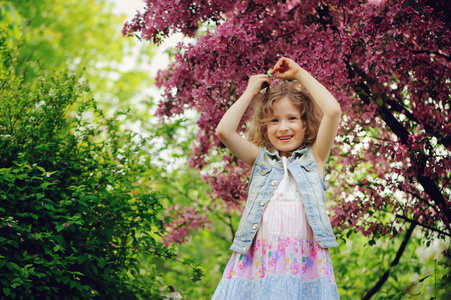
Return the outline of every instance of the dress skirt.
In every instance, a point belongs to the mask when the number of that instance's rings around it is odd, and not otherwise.
[[[262,217],[262,222],[251,247],[245,255],[234,252],[226,267],[221,280],[213,296],[213,300],[237,300],[242,299],[275,300],[320,299],[327,300],[340,299],[335,281],[332,263],[328,250],[320,247],[307,220],[303,203],[295,181],[285,168],[285,175],[265,210]]]

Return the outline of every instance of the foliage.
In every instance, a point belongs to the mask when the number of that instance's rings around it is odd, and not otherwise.
[[[393,267],[392,275],[381,289],[379,293],[375,295],[373,299],[446,299],[450,287],[448,278],[449,268],[445,264],[448,260],[443,260],[441,250],[447,245],[439,242],[427,249],[423,249],[421,236],[413,236],[410,241],[410,246],[404,254],[399,264]],[[375,245],[369,246],[367,238],[360,233],[350,235],[349,239],[341,245],[339,249],[331,249],[331,254],[333,258],[334,270],[341,299],[362,299],[367,288],[375,283],[382,272],[388,269],[392,259],[396,254],[401,242],[388,236],[381,237]]]
[[[6,297],[33,299],[49,298],[68,299],[88,299],[97,297],[113,299],[158,298],[160,273],[141,275],[141,262],[145,259],[149,260],[149,269],[154,265],[151,259],[178,260],[173,249],[168,249],[159,242],[163,227],[160,212],[162,208],[158,194],[143,184],[143,175],[148,173],[151,158],[146,148],[148,141],[132,133],[120,130],[116,117],[108,119],[98,110],[94,101],[85,95],[89,90],[87,84],[80,81],[80,73],[54,72],[37,71],[35,80],[26,79],[17,67],[19,52],[15,40],[20,30],[12,24],[10,16],[0,22],[0,48],[2,61],[0,66],[0,171],[0,244],[1,249],[0,272],[1,290]],[[193,270],[193,280],[198,280],[202,273],[198,265],[190,260],[179,261]]]
[[[369,238],[371,246],[381,237],[407,238],[406,245],[412,235],[401,234],[411,228],[422,232],[422,242],[428,245],[438,239],[449,239],[451,232],[450,186],[451,158],[450,96],[451,92],[451,39],[449,5],[446,1],[412,0],[390,1],[317,1],[277,0],[203,1],[179,0],[176,5],[171,1],[146,1],[145,13],[137,14],[132,22],[125,24],[123,32],[127,35],[138,34],[144,39],[160,42],[176,31],[197,39],[195,43],[178,45],[174,63],[165,70],[161,70],[156,81],[163,90],[163,98],[159,104],[158,115],[164,119],[182,114],[189,108],[199,112],[198,130],[189,165],[204,170],[206,180],[212,184],[212,199],[228,211],[241,206],[246,197],[246,179],[249,172],[232,157],[226,157],[224,161],[219,160],[217,154],[227,154],[214,133],[215,126],[227,109],[245,89],[249,75],[268,72],[280,56],[292,57],[327,86],[340,102],[344,115],[339,133],[338,144],[333,153],[327,177],[332,187],[329,199],[336,201],[332,220],[344,239],[351,231],[359,231]],[[212,30],[198,31],[200,22],[214,26]],[[395,256],[402,255],[401,246]]]
[[[125,60],[141,62],[152,58],[154,46],[150,45],[138,44],[131,39],[124,39],[120,33],[120,27],[126,16],[113,14],[111,1],[105,0],[69,0],[63,1],[43,0],[39,1],[27,0],[15,0],[13,1],[1,1],[0,10],[2,17],[7,13],[13,16],[11,23],[21,26],[23,43],[15,69],[25,74],[25,81],[33,81],[40,69],[65,68],[74,71],[86,68],[82,76],[90,82],[91,92],[96,101],[105,111],[110,110],[118,111],[132,108],[134,99],[145,96],[141,91],[153,83],[147,72],[137,66],[133,69],[124,64]],[[130,123],[139,119],[140,113],[136,111],[128,117]],[[147,103],[141,102],[142,107]]]
[[[204,229],[197,228],[198,233],[194,233],[194,229],[190,229],[190,237],[185,236],[184,243],[171,243],[177,250],[178,256],[181,260],[188,258],[200,263],[205,273],[201,281],[193,282],[186,276],[182,276],[186,271],[180,264],[163,261],[157,263],[157,268],[164,273],[163,285],[172,286],[186,299],[210,299],[222,274],[224,268],[230,255],[227,250],[232,238],[229,228],[231,221],[227,215],[217,210],[212,209],[209,197],[210,186],[202,180],[197,170],[183,168],[172,170],[162,168],[158,180],[153,181],[153,185],[158,190],[164,207],[170,207],[178,204],[182,207],[201,210],[209,219],[209,226]],[[166,229],[164,234],[169,237],[176,236]],[[173,223],[172,216],[167,216],[171,229]]]

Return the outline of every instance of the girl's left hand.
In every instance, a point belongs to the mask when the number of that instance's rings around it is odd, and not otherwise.
[[[276,64],[272,73],[274,73],[278,78],[288,80],[292,80],[297,79],[300,74],[302,70],[302,69],[297,63],[292,60],[288,58],[282,57]]]

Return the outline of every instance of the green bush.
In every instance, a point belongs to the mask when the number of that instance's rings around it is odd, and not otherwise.
[[[87,299],[91,298],[110,299],[159,298],[158,272],[142,272],[140,261],[158,258],[175,260],[175,254],[159,242],[162,229],[160,212],[162,208],[157,194],[144,184],[151,178],[144,178],[150,167],[150,157],[146,150],[146,140],[120,129],[117,120],[106,118],[91,99],[85,99],[88,85],[80,82],[80,74],[67,74],[63,72],[39,72],[37,80],[23,81],[27,66],[20,67],[22,74],[14,73],[18,50],[11,41],[12,28],[5,22],[0,22],[0,50],[2,62],[0,66],[0,287],[6,298],[24,299]],[[201,270],[190,261],[182,262],[194,269],[194,280],[201,276]]]

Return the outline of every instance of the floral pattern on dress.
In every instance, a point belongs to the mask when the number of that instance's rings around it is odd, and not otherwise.
[[[321,248],[317,241],[307,241],[297,238],[288,237],[284,238],[275,237],[271,239],[255,242],[246,254],[233,253],[233,254],[224,272],[223,279],[230,279],[235,276],[243,278],[248,280],[252,280],[264,278],[266,273],[277,274],[288,274],[298,276],[304,280],[315,280],[322,276],[327,276],[329,282],[335,283],[333,268],[329,252],[325,249]]]

